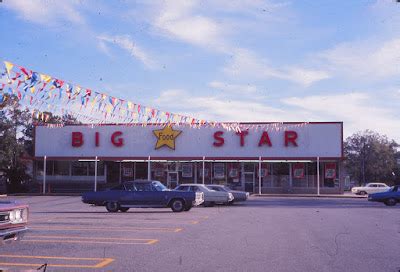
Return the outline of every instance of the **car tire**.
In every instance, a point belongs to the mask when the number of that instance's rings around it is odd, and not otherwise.
[[[365,195],[368,194],[364,191],[361,191],[360,190],[359,195]]]
[[[184,211],[189,211],[192,207],[192,205],[188,205],[190,206],[186,206],[184,209]]]
[[[122,212],[126,212],[130,209],[127,207],[121,207],[118,209]]]
[[[119,203],[117,202],[107,202],[106,204],[106,208],[108,212],[114,212],[112,213],[118,212],[118,211],[120,208]]]
[[[180,212],[184,211],[185,208],[183,200],[179,199],[174,199],[176,200],[173,200],[171,204],[171,208],[173,212]]]
[[[387,206],[395,206],[397,202],[396,199],[392,198],[390,198],[386,200],[385,199],[384,204]]]

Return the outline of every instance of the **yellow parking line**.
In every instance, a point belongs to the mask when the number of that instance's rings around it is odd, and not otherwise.
[[[59,239],[51,240],[46,240],[42,239],[38,240],[30,239],[23,239],[25,240],[21,240],[21,242],[26,242],[45,243],[72,243],[83,244],[81,243],[88,244],[103,244],[122,245],[142,245],[151,244],[147,242],[146,243],[138,242],[122,242],[102,241],[94,241],[86,240],[88,241],[69,240],[57,240]]]
[[[98,261],[98,263],[94,265],[69,264],[49,264],[46,266],[51,267],[74,268],[103,268],[108,265],[115,260],[111,258],[82,258],[68,257],[46,256],[38,256],[16,255],[0,255],[0,257],[12,258],[29,259],[41,259],[62,260],[85,261]],[[17,266],[34,267],[38,267],[43,265],[43,263],[20,263],[4,262],[0,262],[0,265],[5,266]]]
[[[72,221],[60,221],[55,219],[51,219],[49,220],[30,220],[30,223],[34,223],[31,225],[49,225],[46,223],[54,223],[54,222],[58,224],[69,224],[67,225],[91,222],[95,222],[95,221],[88,219],[75,219]],[[191,222],[200,222],[196,220],[188,221],[165,221],[159,220],[161,221],[151,220],[129,220],[129,224],[165,224],[169,225],[186,224],[194,224]],[[106,222],[109,223],[111,222]]]
[[[131,227],[127,228],[121,227],[107,227],[99,228],[93,227],[89,228],[69,227],[52,227],[54,226],[42,227],[30,226],[30,229],[35,230],[46,230],[50,231],[57,230],[61,230],[82,231],[94,231],[92,230],[101,231],[117,231],[121,232],[130,231],[150,231],[171,232],[178,232],[182,230],[182,228],[155,228],[135,227]]]
[[[191,224],[198,224],[200,222],[198,221],[191,221]]]
[[[25,242],[46,242],[75,243],[87,243],[120,244],[130,245],[137,244],[145,244],[149,245],[157,243],[159,241],[156,239],[134,238],[102,237],[85,237],[77,236],[79,237],[63,236],[53,236],[31,235],[26,235],[22,241]],[[130,242],[116,242],[118,241],[132,241]],[[63,239],[69,239],[67,240],[61,240]]]
[[[132,241],[146,241],[153,240],[155,239],[137,238],[122,238],[114,237],[116,238],[110,237],[85,237],[77,236],[79,237],[63,236],[52,236],[34,235],[26,235],[23,237],[28,238],[51,238],[62,239],[66,238],[68,239],[93,240],[97,240],[95,239],[102,240],[118,240],[127,241],[125,240]]]

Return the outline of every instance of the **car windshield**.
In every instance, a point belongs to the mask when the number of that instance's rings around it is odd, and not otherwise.
[[[170,190],[160,182],[158,181],[153,181],[152,184],[156,191],[165,191]]]

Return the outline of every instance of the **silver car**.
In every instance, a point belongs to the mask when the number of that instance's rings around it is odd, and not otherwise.
[[[234,197],[232,193],[228,192],[221,191],[217,191],[207,188],[205,185],[201,184],[182,184],[177,187],[173,190],[184,191],[203,192],[204,196],[204,201],[203,205],[206,206],[212,206],[215,204],[228,204],[234,201]]]
[[[206,185],[208,188],[217,191],[221,191],[228,192],[232,193],[234,197],[234,201],[231,202],[230,204],[232,204],[234,202],[245,201],[248,199],[249,195],[249,193],[248,192],[233,190],[227,186],[221,185],[217,185],[214,184],[210,185]]]

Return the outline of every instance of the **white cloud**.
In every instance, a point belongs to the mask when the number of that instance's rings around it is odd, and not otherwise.
[[[136,44],[129,35],[120,35],[112,36],[106,35],[102,35],[97,37],[97,38],[100,42],[100,48],[101,46],[101,42],[105,42],[112,43],[127,51],[131,56],[140,61],[148,68],[154,69],[157,68],[157,64],[154,60],[149,57],[147,53]],[[106,49],[102,48],[104,49],[102,50],[108,50]]]
[[[195,96],[183,90],[167,90],[162,92],[160,96],[153,102],[160,108],[165,108],[165,104],[170,108],[174,109],[182,114],[194,116],[198,118],[209,120],[222,121],[272,121],[297,120],[299,113],[301,116],[301,111],[297,111],[296,115],[285,110],[268,106],[261,101],[257,101],[242,99],[227,99],[226,97],[214,96]]]
[[[41,24],[52,24],[61,21],[68,21],[77,24],[84,24],[85,22],[83,16],[79,13],[77,9],[78,1],[47,1],[43,0],[37,1],[13,0],[11,1],[4,1],[3,5],[7,8],[11,9],[18,13],[22,19]]]
[[[372,41],[370,40],[344,43],[340,44],[334,48],[318,54],[317,55],[331,71],[341,76],[352,77],[361,77],[368,80],[379,79],[400,75],[400,38],[383,41]]]
[[[231,60],[223,69],[226,74],[233,77],[265,79],[270,78],[276,78],[294,82],[304,86],[308,86],[318,81],[329,78],[330,74],[322,70],[309,69],[298,67],[288,67],[279,69],[273,68],[268,64],[266,60],[260,58],[251,51],[243,49],[237,49]]]
[[[344,136],[346,137],[358,131],[362,131],[366,129],[374,130],[400,142],[400,127],[396,126],[399,117],[397,113],[392,109],[379,106],[378,102],[379,98],[360,92],[325,95],[319,95],[303,97],[293,97],[283,98],[278,101],[242,99],[228,99],[224,96],[196,96],[184,90],[175,89],[163,91],[156,100],[152,101],[158,108],[163,109],[167,105],[170,110],[185,115],[196,116],[196,118],[219,121],[245,121],[252,122],[261,121],[265,122],[286,121],[303,121],[307,122],[318,121],[344,121]]]
[[[350,93],[332,95],[328,95],[301,97],[294,97],[282,99],[282,102],[287,105],[296,107],[293,111],[301,110],[305,110],[311,115],[314,120],[321,120],[344,121],[345,133],[347,136],[357,131],[369,129],[385,134],[395,139],[400,139],[400,127],[395,125],[399,121],[394,110],[387,108],[379,107],[378,97],[374,97],[369,94],[358,92]]]
[[[223,34],[222,28],[211,18],[195,13],[195,10],[198,4],[197,1],[177,1],[165,1],[161,7],[159,7],[160,13],[156,16],[152,22],[153,25],[161,34],[170,38],[181,40],[198,46],[217,48],[221,49],[224,43],[222,38]]]
[[[226,93],[245,94],[255,93],[257,91],[257,87],[253,85],[248,84],[246,85],[242,85],[226,83],[218,81],[213,81],[208,84],[211,88],[219,90]]]

